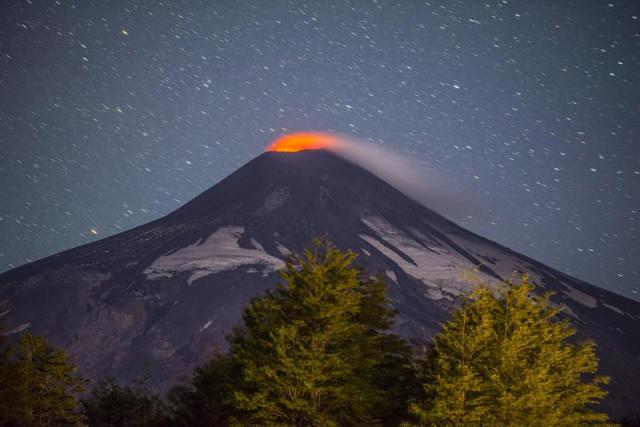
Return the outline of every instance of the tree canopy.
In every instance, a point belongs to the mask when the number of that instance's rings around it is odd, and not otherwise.
[[[82,411],[86,423],[92,427],[111,427],[115,426],[148,427],[158,427],[167,425],[168,410],[162,399],[148,390],[141,381],[128,387],[117,384],[112,378],[106,378],[99,381],[93,389],[88,397],[82,400]]]
[[[14,347],[6,351],[3,357],[3,377],[1,381],[0,404],[0,419],[3,425],[16,426],[66,426],[78,424],[82,419],[78,410],[79,404],[77,396],[84,388],[85,381],[76,375],[76,369],[67,359],[65,353],[50,346],[43,337],[24,332]]]
[[[397,426],[404,420],[404,426],[580,426],[608,424],[607,415],[596,411],[608,379],[597,375],[598,362],[593,341],[580,341],[568,318],[551,302],[549,293],[539,297],[525,276],[518,284],[510,281],[497,288],[481,285],[469,295],[462,296],[450,320],[444,323],[424,356],[418,357],[402,338],[389,332],[395,315],[387,296],[387,287],[382,278],[367,276],[355,266],[356,253],[339,250],[326,240],[316,240],[309,249],[289,257],[277,288],[251,300],[244,310],[243,323],[228,337],[229,352],[216,354],[205,364],[195,370],[189,383],[174,387],[164,399],[139,384],[121,385],[110,379],[100,380],[89,396],[77,400],[85,385],[63,351],[53,348],[42,337],[23,332],[10,348],[0,332],[0,426],[72,425],[107,426],[217,426],[240,425],[289,426]],[[627,418],[623,425],[637,425],[637,419]]]
[[[411,362],[411,353],[404,341],[385,331],[391,326],[394,313],[387,300],[385,283],[375,278],[365,278],[353,264],[356,256],[353,252],[342,252],[325,240],[316,240],[312,247],[301,254],[290,257],[281,275],[282,281],[275,290],[252,300],[243,313],[244,326],[230,336],[230,357],[217,356],[211,363],[196,372],[191,391],[178,390],[183,411],[215,418],[218,414],[235,423],[258,425],[330,426],[335,425],[380,425],[396,421],[404,416],[408,397],[418,387]]]
[[[519,284],[508,283],[496,293],[483,285],[463,299],[462,303],[434,340],[432,349],[426,361],[426,375],[424,387],[429,398],[412,406],[412,412],[419,420],[418,425],[457,426],[572,426],[591,425],[607,422],[607,416],[592,409],[607,393],[600,387],[607,383],[607,378],[595,375],[599,363],[591,341],[575,342],[575,332],[568,319],[560,317],[560,309],[550,304],[549,295],[539,296],[533,292],[533,287],[524,276]]]
[[[241,384],[239,364],[235,361],[231,354],[225,353],[216,353],[209,361],[202,366],[195,369],[190,384],[176,386],[170,392],[168,396],[173,408],[172,425],[188,427],[205,427],[213,425],[220,426],[227,425],[234,411],[231,402],[234,390],[238,390]]]

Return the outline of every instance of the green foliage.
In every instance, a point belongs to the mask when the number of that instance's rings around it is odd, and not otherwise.
[[[0,317],[0,421],[7,421],[9,412],[13,405],[11,393],[12,383],[12,365],[10,362],[10,350],[6,345],[4,333],[5,333],[4,325]],[[4,308],[0,306],[0,313]]]
[[[227,425],[233,409],[230,404],[233,391],[239,388],[240,369],[238,365],[229,354],[217,354],[205,365],[195,370],[191,383],[186,386],[176,386],[169,392],[169,399],[174,408],[172,425],[198,427]]]
[[[3,367],[2,391],[0,395],[0,420],[3,425],[18,426],[66,426],[78,424],[81,420],[78,410],[78,401],[76,397],[83,389],[84,381],[75,375],[76,368],[67,361],[65,353],[50,346],[42,337],[26,333],[21,336],[15,348],[5,353]]]
[[[231,402],[236,410],[237,422],[261,425],[333,426],[338,425],[376,425],[402,414],[410,386],[397,384],[397,378],[407,379],[409,385],[413,376],[409,350],[401,339],[383,332],[391,324],[393,312],[388,306],[385,285],[379,280],[363,280],[352,264],[356,256],[353,252],[343,253],[325,241],[315,241],[313,247],[300,255],[291,257],[281,275],[283,282],[274,291],[252,301],[244,312],[244,329],[237,331],[231,339],[231,352],[240,369],[242,384],[234,391]]]
[[[568,320],[558,318],[559,310],[550,305],[548,295],[541,297],[532,293],[533,288],[524,277],[519,285],[511,283],[504,287],[496,297],[487,287],[480,287],[455,311],[451,320],[444,325],[441,333],[435,337],[433,349],[425,364],[427,375],[424,386],[429,398],[423,402],[412,406],[412,412],[419,421],[418,425],[457,426],[579,426],[606,423],[607,415],[589,409],[607,394],[600,386],[607,383],[607,378],[595,376],[598,360],[591,342],[573,344],[570,339],[575,333]]]
[[[109,379],[99,382],[80,407],[76,396],[82,391],[84,381],[78,378],[63,352],[50,347],[43,338],[24,333],[14,348],[5,348],[0,333],[0,426],[79,425],[86,421],[89,426],[227,426],[231,425],[298,426],[393,426],[410,417],[421,426],[579,426],[607,424],[607,416],[593,409],[606,394],[601,388],[609,379],[596,375],[598,364],[593,342],[577,342],[574,329],[549,302],[549,296],[536,296],[525,276],[520,284],[508,283],[496,293],[482,286],[463,300],[429,348],[418,378],[411,350],[401,338],[388,332],[396,313],[390,308],[385,284],[381,278],[365,278],[353,265],[356,254],[338,250],[322,239],[301,254],[290,257],[275,290],[251,301],[244,311],[244,325],[229,337],[230,353],[215,355],[207,364],[195,370],[190,384],[172,388],[168,396],[169,406],[139,383],[124,387]],[[627,418],[623,425],[636,425],[637,419]],[[407,402],[414,402],[407,411]]]
[[[167,422],[167,408],[161,399],[140,384],[132,386],[120,386],[111,379],[103,379],[93,389],[90,396],[82,401],[82,409],[88,425],[92,427],[129,426],[146,427],[164,426]]]
[[[408,412],[408,402],[423,395],[421,384],[418,379],[412,351],[405,341],[397,335],[383,332],[389,329],[392,325],[395,312],[390,306],[387,296],[387,285],[381,278],[371,280],[361,279],[361,286],[360,291],[363,295],[360,312],[355,316],[354,320],[366,326],[370,337],[369,345],[362,348],[361,351],[368,354],[371,359],[375,361],[371,369],[356,370],[354,374],[360,376],[371,384],[377,395],[372,415],[385,426],[397,426],[402,419],[406,419]]]

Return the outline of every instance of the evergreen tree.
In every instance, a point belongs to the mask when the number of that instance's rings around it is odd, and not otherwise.
[[[400,337],[394,334],[383,332],[392,327],[395,310],[391,309],[387,295],[387,285],[380,277],[367,279],[360,277],[361,286],[360,291],[363,295],[360,311],[353,320],[366,326],[371,341],[365,341],[366,346],[359,350],[367,354],[375,361],[373,368],[354,371],[356,375],[360,375],[374,387],[378,396],[372,415],[385,426],[397,426],[400,420],[405,419],[408,414],[408,402],[423,395],[421,384],[418,379],[412,351],[405,341]]]
[[[13,405],[11,393],[12,382],[13,378],[12,374],[13,370],[10,361],[10,349],[6,344],[4,324],[0,317],[0,421],[7,420],[9,412]],[[4,310],[0,307],[0,313]]]
[[[87,424],[92,427],[154,427],[168,425],[167,407],[158,396],[152,393],[141,383],[137,383],[132,386],[120,386],[111,378],[100,380],[93,389],[90,396],[82,401],[82,410]]]
[[[0,420],[3,425],[16,426],[66,426],[78,424],[81,420],[78,410],[78,401],[76,397],[83,389],[84,380],[75,375],[76,368],[68,362],[65,353],[50,346],[42,337],[25,332],[20,338],[15,348],[9,352],[6,376],[3,380],[4,389],[2,393]]]
[[[240,385],[240,373],[239,366],[229,354],[216,354],[209,362],[194,371],[193,377],[189,385],[174,387],[169,394],[169,399],[173,406],[172,425],[190,427],[223,426],[228,425],[233,409],[230,403],[233,391],[238,389]]]
[[[244,312],[244,328],[231,337],[231,351],[241,373],[242,384],[233,394],[232,403],[241,422],[258,425],[328,426],[339,425],[377,425],[402,413],[410,388],[393,382],[406,379],[409,385],[414,374],[409,363],[409,350],[402,340],[383,331],[391,325],[393,313],[385,296],[386,288],[380,280],[363,280],[353,264],[356,255],[352,252],[343,253],[325,241],[315,241],[313,247],[302,254],[291,257],[281,275],[283,282],[272,292],[251,302]]]
[[[575,333],[568,320],[557,318],[560,310],[550,305],[549,296],[537,296],[532,292],[533,288],[524,277],[519,285],[510,283],[501,290],[498,296],[486,287],[481,287],[465,299],[434,340],[433,348],[426,362],[427,378],[424,386],[429,398],[412,406],[412,411],[419,421],[418,425],[451,426],[578,426],[606,423],[608,416],[590,409],[607,394],[600,386],[607,383],[607,378],[595,375],[599,363],[592,342],[573,343],[570,339]]]

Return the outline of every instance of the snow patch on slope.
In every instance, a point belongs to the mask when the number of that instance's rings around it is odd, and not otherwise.
[[[483,264],[503,278],[507,279],[514,276],[514,274],[521,273],[527,271],[532,280],[542,287],[542,282],[537,275],[532,275],[521,260],[500,249],[486,243],[474,241],[470,239],[461,237],[455,234],[449,234],[448,236],[452,241],[483,262]]]
[[[277,243],[276,246],[279,252],[285,257],[291,255],[292,253],[288,248],[283,245],[279,243]]]
[[[561,292],[573,300],[581,304],[590,308],[598,308],[598,302],[596,298],[577,289],[563,282],[562,283],[565,289]]]
[[[602,304],[603,306],[621,315],[622,315],[626,314],[620,309],[619,308],[609,304],[603,303]]]
[[[381,240],[365,234],[360,234],[359,237],[368,243],[392,261],[407,274],[422,282],[428,287],[425,293],[427,297],[437,300],[444,298],[451,299],[456,296],[471,289],[472,285],[462,279],[460,275],[461,271],[473,271],[475,267],[464,258],[450,253],[443,248],[435,248],[417,241],[394,227],[384,219],[379,217],[364,217],[361,221],[376,233]],[[396,249],[391,249],[388,245]],[[401,256],[401,252],[405,257]]]
[[[31,323],[24,323],[6,332],[4,335],[9,336],[7,335],[16,334],[22,332],[31,326]]]
[[[454,235],[447,236],[460,246],[475,256],[483,260],[485,265],[489,267],[503,278],[509,278],[518,273],[527,273],[531,283],[544,288],[544,281],[540,274],[536,273],[534,269],[518,258],[497,248],[482,242],[475,242],[469,239],[460,238]],[[560,291],[573,301],[590,308],[598,308],[598,299],[563,282],[559,283],[565,288]],[[610,309],[617,312],[622,311],[611,306]],[[569,314],[576,317],[575,313],[571,312]],[[517,276],[513,278],[517,281]]]
[[[208,321],[200,328],[199,332],[201,332],[207,329],[211,326],[212,322],[213,321]]]
[[[144,272],[148,279],[152,280],[164,277],[171,277],[176,273],[188,271],[192,274],[187,280],[189,284],[200,278],[226,270],[232,270],[242,266],[253,266],[260,265],[263,277],[274,271],[284,268],[285,264],[282,260],[266,253],[260,244],[252,240],[253,245],[260,249],[248,249],[238,246],[238,240],[244,232],[244,228],[237,226],[226,226],[218,229],[201,244],[197,243],[180,249],[156,259]]]
[[[275,211],[282,207],[291,197],[289,191],[286,187],[282,187],[276,189],[269,194],[266,198],[262,207],[259,208],[255,213],[262,216],[270,214]]]
[[[250,241],[254,248],[256,249],[264,252],[264,249],[262,245],[257,241],[253,238],[251,238]]]
[[[563,303],[557,305],[563,312],[572,317],[576,319],[580,320],[579,316],[567,305]],[[552,306],[554,306],[553,304],[552,302]]]
[[[386,270],[386,272],[385,272],[388,278],[389,277],[393,282],[397,283],[398,281],[397,277],[394,271],[390,270]]]

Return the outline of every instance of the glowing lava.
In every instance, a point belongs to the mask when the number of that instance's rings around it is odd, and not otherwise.
[[[304,150],[325,149],[335,148],[338,144],[338,139],[330,134],[307,132],[302,133],[296,133],[282,136],[270,145],[267,149],[267,151],[285,152],[296,152]]]

